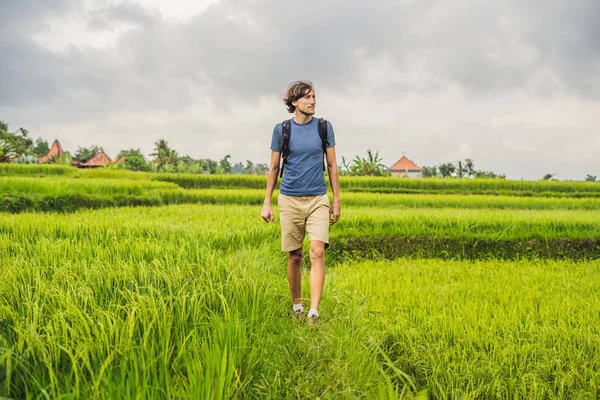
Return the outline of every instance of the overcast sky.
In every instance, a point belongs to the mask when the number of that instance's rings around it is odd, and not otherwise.
[[[12,131],[25,126],[34,138],[59,139],[65,149],[74,152],[78,146],[101,145],[112,158],[120,149],[139,148],[148,156],[158,138],[165,138],[180,154],[217,160],[230,153],[233,161],[268,163],[273,124],[290,117],[280,99],[290,80],[311,79],[317,92],[317,115],[331,120],[336,134],[338,161],[376,150],[389,167],[404,154],[418,164],[428,166],[472,157],[476,168],[505,174],[512,179],[540,179],[545,173],[555,173],[558,179],[584,179],[587,174],[600,175],[600,0],[404,0],[382,1],[348,0],[306,0],[298,3],[279,0],[1,0],[0,5],[0,119],[8,122]]]

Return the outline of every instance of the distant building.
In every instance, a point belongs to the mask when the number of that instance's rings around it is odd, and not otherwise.
[[[423,178],[423,169],[406,157],[402,155],[402,158],[389,168],[389,170],[393,176],[398,177],[419,178]]]
[[[112,159],[102,151],[95,156],[91,159],[84,163],[79,163],[78,166],[80,168],[94,168],[103,167],[113,163]]]
[[[62,147],[58,140],[55,140],[52,145],[50,149],[46,155],[38,158],[37,161],[40,164],[46,163],[50,161],[50,160],[54,158],[58,158],[64,155],[66,153],[65,152]]]
[[[116,161],[115,160],[115,164],[124,163],[126,158],[126,157],[127,156],[123,155]]]

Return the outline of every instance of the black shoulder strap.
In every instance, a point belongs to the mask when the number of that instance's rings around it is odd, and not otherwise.
[[[280,146],[281,148],[280,176],[279,174],[280,179],[283,175],[284,166],[287,162],[287,160],[289,153],[289,144],[291,132],[291,125],[290,120],[284,120],[282,123],[282,134]]]
[[[329,148],[329,143],[327,138],[328,134],[328,127],[327,120],[323,118],[319,118],[318,123],[318,129],[319,133],[322,143],[323,152],[326,153],[326,150],[328,146]],[[326,165],[325,160],[324,158],[323,170],[326,171]]]

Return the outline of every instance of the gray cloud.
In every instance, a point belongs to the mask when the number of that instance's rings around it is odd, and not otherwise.
[[[56,55],[37,46],[31,38],[34,33],[47,28],[46,18],[53,16],[61,15],[73,8],[68,0],[52,0],[41,2],[33,0],[10,0],[0,2],[0,48],[1,59],[0,66],[0,75],[2,82],[0,89],[0,106],[18,106],[30,103],[37,97],[43,102],[60,93],[54,82],[56,76],[60,76],[65,61]]]
[[[118,5],[95,11],[91,13],[88,23],[94,29],[103,30],[112,29],[115,23],[125,23],[143,26],[154,24],[154,19],[160,19],[160,15],[155,13],[154,15],[145,9],[141,5],[134,3],[120,3]]]
[[[111,29],[123,23],[135,26],[119,42],[116,49],[85,50],[73,49],[66,55],[50,54],[32,43],[27,35],[0,42],[4,54],[10,54],[9,62],[0,72],[12,78],[11,93],[23,92],[17,88],[38,87],[39,101],[46,101],[48,96],[58,96],[75,88],[96,92],[99,102],[124,105],[164,107],[169,104],[176,106],[193,101],[193,91],[209,92],[217,103],[224,105],[233,97],[252,100],[257,96],[281,92],[283,84],[297,76],[327,83],[328,88],[342,91],[361,83],[364,72],[362,61],[387,56],[394,60],[398,72],[402,73],[416,66],[435,79],[427,85],[417,81],[399,86],[382,84],[389,92],[439,89],[440,80],[450,84],[456,83],[473,92],[503,92],[523,87],[543,69],[554,72],[566,90],[597,98],[600,93],[598,78],[600,59],[598,17],[600,6],[593,0],[568,4],[558,1],[544,7],[532,7],[520,2],[409,2],[385,1],[366,4],[361,1],[308,2],[302,9],[289,12],[286,4],[273,0],[254,2],[222,1],[183,25],[164,22],[158,14],[149,12],[137,5],[126,3],[91,13],[88,23],[96,29]],[[37,24],[48,14],[68,11],[67,2],[56,1],[38,9],[27,3],[14,2],[18,7],[8,7],[9,21],[21,19]],[[162,93],[161,101],[154,100],[152,93]]]
[[[5,0],[0,3],[0,14],[2,17],[2,24],[0,24],[0,32],[3,37],[11,35],[25,35],[31,32],[46,28],[45,21],[47,17],[63,15],[70,10],[79,7],[77,3],[67,0],[47,0],[43,1],[31,0]]]

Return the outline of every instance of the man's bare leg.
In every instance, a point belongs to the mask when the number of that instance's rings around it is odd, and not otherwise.
[[[287,273],[291,296],[294,304],[301,304],[301,266],[303,254],[302,248],[295,250],[288,253],[288,264]]]
[[[310,282],[311,298],[310,309],[318,310],[322,294],[325,277],[325,261],[324,257],[325,247],[325,242],[314,240],[310,242],[310,259],[311,263]]]

